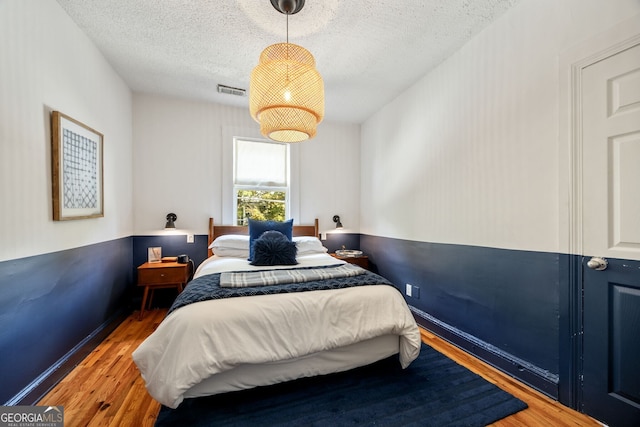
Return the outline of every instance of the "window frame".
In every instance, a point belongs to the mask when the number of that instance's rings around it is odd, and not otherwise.
[[[290,145],[285,143],[281,143],[264,139],[245,137],[233,137],[233,158],[232,181],[232,211],[233,225],[247,225],[245,224],[238,224],[238,192],[242,190],[267,191],[279,191],[285,193],[285,218],[291,218],[291,152]],[[237,184],[236,176],[238,160],[238,152],[237,147],[239,141],[258,143],[265,143],[279,145],[285,147],[285,178],[286,186],[262,185],[258,184],[254,185],[242,184]]]

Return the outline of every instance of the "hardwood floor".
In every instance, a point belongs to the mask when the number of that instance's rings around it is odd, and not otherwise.
[[[65,426],[153,426],[161,406],[147,394],[142,378],[131,358],[131,353],[157,326],[163,320],[166,310],[147,311],[142,321],[138,321],[138,312],[133,313],[101,344],[62,381],[40,401],[39,405],[64,405]],[[601,426],[598,422],[566,407],[524,385],[428,332],[423,330],[422,338],[425,343],[527,403],[529,408],[491,425],[498,427],[548,426],[558,427]]]
[[[144,387],[144,383],[130,355],[144,339],[153,332],[164,317],[166,310],[146,311],[143,320],[138,320],[138,310],[129,316],[122,324],[68,375],[37,404],[42,405],[60,405],[64,406],[65,427],[96,426],[153,426],[161,405],[151,398]]]

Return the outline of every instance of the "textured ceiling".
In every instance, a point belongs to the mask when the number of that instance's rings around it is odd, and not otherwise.
[[[163,94],[238,106],[248,107],[248,99],[216,92],[216,84],[248,89],[250,74],[265,46],[286,40],[286,16],[276,11],[268,0],[57,0],[75,22],[93,41],[133,91]],[[325,85],[326,120],[360,123],[442,61],[514,4],[516,0],[307,0],[302,11],[289,17],[289,42],[304,46],[313,54]]]

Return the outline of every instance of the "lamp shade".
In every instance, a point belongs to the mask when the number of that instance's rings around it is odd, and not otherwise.
[[[250,114],[260,124],[261,134],[273,140],[281,142],[299,142],[315,137],[317,124],[321,122],[324,116],[324,87],[322,78],[315,68],[315,61],[311,53],[303,47],[289,43],[277,43],[265,48],[260,56],[259,63],[252,71],[249,90]]]
[[[165,225],[165,229],[173,230],[177,227],[175,227],[175,222],[177,219],[177,215],[174,213],[169,213],[168,215],[167,213],[166,219],[167,221]]]

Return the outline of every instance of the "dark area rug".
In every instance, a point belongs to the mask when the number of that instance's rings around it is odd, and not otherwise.
[[[318,377],[301,379],[286,383],[219,395],[186,400],[174,411],[163,406],[156,422],[156,427],[177,426],[347,426],[484,426],[526,408],[526,404],[423,343],[420,356],[405,371],[400,368],[397,356],[351,371]]]

